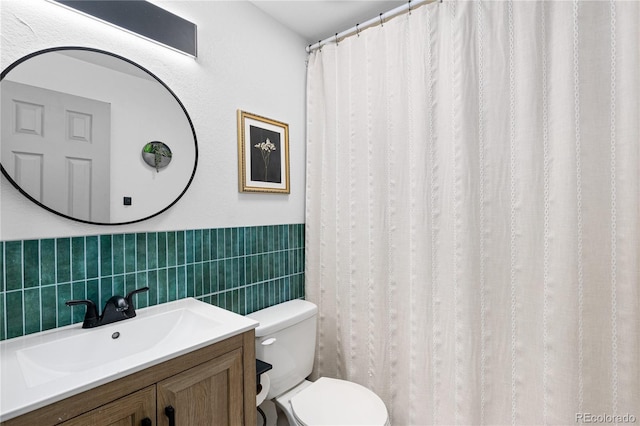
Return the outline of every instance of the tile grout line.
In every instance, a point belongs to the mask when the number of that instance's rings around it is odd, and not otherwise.
[[[7,282],[6,275],[5,270],[6,272],[6,245],[1,241],[2,247],[2,258],[3,256],[2,270],[0,270],[0,274],[2,274],[3,284],[3,297],[2,301],[3,307],[3,337],[6,339],[8,335],[8,327],[6,319],[7,315],[6,296]]]
[[[102,301],[102,261],[102,246],[101,235],[96,236],[97,244],[97,251],[96,255],[97,259],[96,258],[97,264],[97,276],[96,278],[98,282],[98,290],[97,299],[96,303],[100,306]]]
[[[160,269],[159,266],[159,232],[156,232],[155,245],[156,270],[156,271]],[[154,285],[157,291],[156,292],[156,299],[154,305],[158,305],[159,287],[159,281],[158,283],[159,277],[157,273],[156,276],[156,281]]]
[[[162,245],[158,241],[158,248],[162,247],[164,251],[164,263],[165,267],[160,269],[164,269],[161,275],[164,276],[164,289],[165,299],[167,302],[170,301],[169,282],[169,267],[168,244],[168,232],[162,232],[164,235],[164,241]]]
[[[146,284],[146,286],[150,288],[148,274],[150,258],[149,245],[149,240],[150,232],[144,232],[144,242],[143,249],[145,253],[144,269],[137,271],[137,274],[144,274],[144,281]],[[151,290],[145,292],[146,302],[146,307],[151,306],[150,297]],[[136,265],[137,268],[137,262]]]
[[[21,266],[21,283],[20,287],[21,291],[22,317],[22,334],[23,336],[26,332],[25,300],[24,302],[25,296],[24,290],[25,282],[25,276],[24,278],[25,273],[24,268],[25,268],[24,261],[24,239],[21,243],[21,254],[20,258]]]
[[[84,289],[85,299],[89,299],[88,275],[88,269],[87,264],[88,266],[87,251],[87,236],[84,236],[83,239],[83,256],[82,256],[84,260]]]
[[[39,330],[42,331],[43,329],[43,311],[42,300],[43,302],[42,295],[42,286],[39,284],[43,282],[42,281],[41,246],[41,241],[40,238],[37,242],[38,248],[37,252],[38,256],[38,298],[39,296],[38,305],[39,315],[40,319]]]
[[[57,252],[58,244],[58,238],[53,239],[53,244],[54,250],[53,248],[54,260],[54,274],[53,281],[55,285],[55,295],[56,299],[55,304],[55,321],[56,327],[59,327],[59,317],[58,296],[59,298],[58,291],[58,256]]]
[[[114,275],[115,262],[114,251],[114,237],[113,233],[110,237],[110,258],[111,274],[108,276],[113,277]],[[114,294],[114,280],[112,279],[110,280],[111,288],[110,294]],[[100,314],[100,312],[97,313]]]

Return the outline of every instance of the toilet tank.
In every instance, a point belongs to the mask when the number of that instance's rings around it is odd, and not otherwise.
[[[310,302],[302,300],[292,300],[257,311],[246,316],[258,321],[260,325],[255,329],[256,339],[256,357],[274,366],[268,373],[270,381],[270,389],[266,398],[271,399],[280,395],[302,382],[312,372],[315,351],[317,306]]]

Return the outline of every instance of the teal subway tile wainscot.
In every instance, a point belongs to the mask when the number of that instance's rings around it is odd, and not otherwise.
[[[150,291],[137,295],[136,307],[141,308],[188,297],[192,297],[243,315],[284,301],[304,297],[304,224],[281,225],[120,234],[111,234],[64,238],[0,242],[0,341],[11,338],[80,322],[84,316],[84,307],[66,307],[65,302],[71,299],[92,299],[100,308],[114,294],[124,295],[133,289],[148,286]]]

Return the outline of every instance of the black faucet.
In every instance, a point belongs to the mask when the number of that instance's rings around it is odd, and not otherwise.
[[[133,297],[135,294],[149,290],[149,286],[131,291],[126,297],[118,296],[112,296],[106,303],[102,315],[98,316],[97,308],[94,302],[90,300],[71,300],[64,303],[68,306],[81,305],[86,305],[86,312],[82,328],[92,328],[131,318],[136,317],[135,307]]]
[[[71,300],[64,303],[68,306],[79,305],[83,304],[86,305],[86,311],[84,319],[82,328],[91,328],[96,327],[100,324],[100,320],[95,303],[90,300]]]

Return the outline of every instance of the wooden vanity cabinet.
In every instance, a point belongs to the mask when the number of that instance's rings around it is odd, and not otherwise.
[[[236,350],[157,383],[157,425],[162,426],[171,426],[166,411],[167,407],[173,407],[174,425],[230,425],[237,424],[236,419],[242,419],[243,415],[242,358],[242,352]]]
[[[147,418],[151,425],[156,424],[151,420],[155,418],[156,404],[156,390],[155,386],[151,386],[131,394],[62,423],[65,426],[123,426],[127,425],[136,426],[144,426],[143,420]]]
[[[166,413],[167,406],[172,408],[176,426],[241,425],[256,425],[256,398],[254,329],[244,333],[165,362],[4,422],[1,426],[37,425],[42,426],[54,425],[73,426],[143,426],[150,425],[170,426],[169,419]]]

